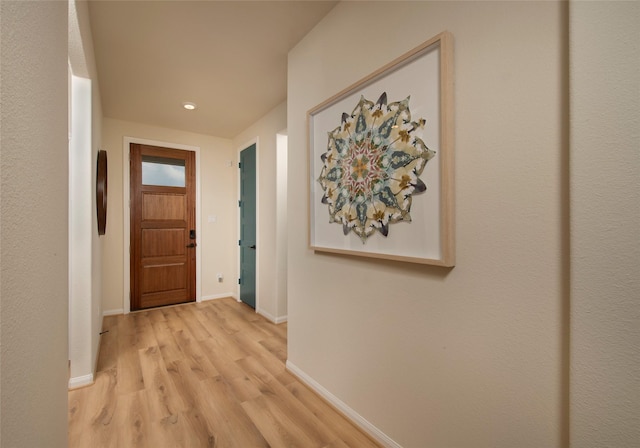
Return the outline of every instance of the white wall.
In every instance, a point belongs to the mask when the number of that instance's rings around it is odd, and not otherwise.
[[[1,340],[0,399],[1,419],[0,431],[3,447],[67,447],[68,304],[68,126],[67,2],[2,2],[0,6],[1,49],[0,88],[1,120],[1,155],[0,242],[1,248],[0,279],[0,328]]]
[[[103,144],[109,155],[107,232],[104,239],[103,276],[103,308],[106,312],[122,312],[124,308],[123,283],[123,138],[127,137],[200,147],[201,206],[201,234],[199,238],[202,257],[202,295],[204,299],[235,295],[237,291],[237,240],[236,236],[237,220],[237,168],[236,153],[231,140],[107,118],[104,119]],[[224,282],[218,283],[216,277],[217,272],[224,274]],[[215,216],[215,222],[208,222],[208,216]]]
[[[278,170],[277,155],[277,133],[286,128],[287,116],[285,101],[233,139],[233,145],[238,151],[244,149],[248,143],[257,139],[257,181],[258,222],[257,235],[257,311],[275,322],[282,322],[287,318],[286,302],[278,292],[278,285],[282,283],[281,279],[286,277],[286,273],[277,267],[279,240],[278,229],[278,212],[277,189]]]
[[[92,334],[94,329],[92,325],[92,234],[98,230],[92,227],[92,195],[94,188],[92,183],[91,98],[91,79],[72,76],[71,101],[71,137],[69,143],[69,294],[69,337],[70,387],[90,384],[93,380]],[[101,330],[96,328],[96,334]]]
[[[95,191],[97,154],[101,144],[102,115],[101,102],[87,3],[83,1],[69,1],[69,63],[74,76],[71,108],[72,112],[72,137],[70,143],[70,208],[69,213],[70,277],[69,358],[71,365],[70,386],[75,387],[90,383],[93,379],[98,354],[102,321],[102,240],[97,233],[96,199]]]
[[[640,2],[572,2],[570,7],[571,115],[571,419],[571,446],[580,448],[609,446],[618,448],[637,447],[640,443],[640,110]]]
[[[288,147],[288,137],[285,130],[281,130],[277,135],[276,150],[276,158],[277,162],[276,173],[276,250],[275,258],[276,272],[276,286],[277,316],[281,316],[279,320],[283,320],[287,313],[287,280],[288,248],[287,189]]]
[[[565,243],[567,224],[563,201],[567,200],[566,175],[567,132],[562,130],[567,118],[566,79],[566,5],[549,2],[342,2],[289,54],[288,93],[289,173],[289,283],[289,366],[328,391],[397,444],[406,447],[548,447],[567,445],[567,348],[568,255]],[[457,251],[457,266],[451,269],[313,253],[308,248],[306,111],[444,29],[454,36]]]

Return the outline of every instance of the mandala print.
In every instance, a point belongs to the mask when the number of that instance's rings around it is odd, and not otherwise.
[[[342,223],[344,235],[352,231],[364,242],[377,230],[386,237],[389,232],[389,225],[401,221],[411,222],[410,212],[413,194],[425,192],[427,187],[419,177],[430,159],[435,156],[435,151],[429,149],[415,133],[424,128],[425,120],[412,121],[409,106],[409,96],[404,100],[387,104],[387,96],[385,91],[375,103],[362,97],[351,114],[343,113],[340,126],[328,133],[327,151],[321,155],[323,166],[318,180],[324,192],[321,202],[328,205],[330,223]]]

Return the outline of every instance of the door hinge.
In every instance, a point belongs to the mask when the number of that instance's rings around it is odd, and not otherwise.
[[[241,279],[239,277],[238,281],[238,284],[241,285]]]
[[[238,240],[238,245],[241,246],[241,240]]]
[[[238,202],[238,206],[241,207],[242,206],[242,202],[240,199]]]
[[[238,168],[241,169],[241,162],[238,163]]]

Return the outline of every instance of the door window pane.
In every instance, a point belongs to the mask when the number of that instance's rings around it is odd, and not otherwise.
[[[185,187],[185,160],[160,157],[142,155],[142,185]]]

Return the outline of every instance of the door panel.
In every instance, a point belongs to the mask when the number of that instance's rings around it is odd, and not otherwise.
[[[183,220],[187,209],[187,198],[185,194],[160,194],[148,192],[143,192],[142,201],[142,219],[146,221],[149,220]],[[155,188],[163,188],[161,187],[152,187]]]
[[[241,188],[240,195],[240,296],[241,301],[255,309],[256,305],[256,184],[256,145],[254,144],[240,152],[240,184]]]
[[[148,257],[168,256],[179,255],[185,255],[187,249],[184,243],[186,235],[185,229],[142,229],[142,247],[141,249],[143,258]]]
[[[195,240],[190,239],[190,230],[195,229],[195,158],[193,152],[136,144],[131,144],[130,152],[131,158],[131,309],[135,310],[158,306],[195,301],[195,244]]]
[[[142,270],[142,282],[141,286],[142,294],[148,294],[160,292],[172,291],[185,289],[187,285],[185,274],[185,263],[177,263],[168,265],[155,265],[145,266]]]

